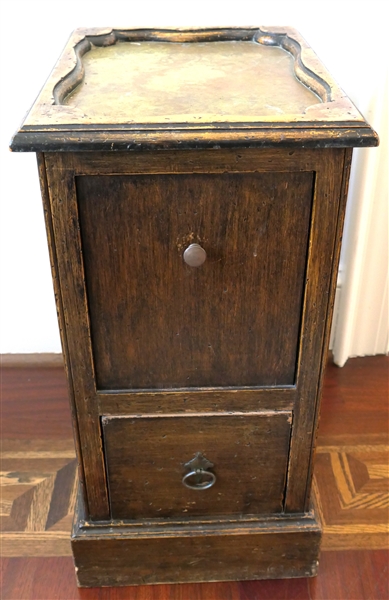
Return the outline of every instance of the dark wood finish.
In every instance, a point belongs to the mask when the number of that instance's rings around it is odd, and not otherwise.
[[[65,359],[71,390],[71,400],[77,415],[76,439],[79,440],[79,458],[83,470],[84,492],[91,518],[98,519],[108,518],[109,511],[104,462],[99,426],[99,420],[94,400],[95,389],[93,383],[93,364],[89,339],[89,329],[86,293],[84,286],[78,282],[84,279],[83,267],[81,259],[81,244],[75,195],[75,185],[73,173],[69,166],[70,156],[59,155],[54,174],[48,172],[41,175],[42,198],[44,202],[49,244],[52,249],[51,261],[56,289],[56,298]],[[69,327],[76,328],[76,335],[68,335]]]
[[[310,452],[314,431],[311,424],[315,415],[318,390],[318,379],[323,359],[322,348],[326,322],[324,318],[319,319],[318,315],[326,315],[331,286],[331,275],[333,266],[335,238],[339,216],[338,207],[340,189],[342,178],[344,154],[340,157],[335,149],[321,165],[316,174],[316,181],[311,222],[311,232],[306,279],[305,298],[302,319],[300,345],[300,358],[297,377],[299,393],[295,406],[285,507],[288,512],[301,512],[307,508],[306,485],[310,459]]]
[[[308,149],[304,148],[294,149],[276,148],[268,149],[247,147],[238,151],[226,149],[216,149],[194,150],[190,152],[171,151],[157,152],[150,151],[140,152],[80,152],[73,154],[45,153],[47,169],[52,165],[57,168],[56,161],[57,156],[61,157],[68,169],[73,169],[75,176],[87,175],[91,176],[105,175],[149,174],[216,173],[260,173],[274,171],[300,172],[305,171],[318,171],[329,155],[334,154],[339,162],[345,151],[341,149]]]
[[[43,150],[38,159],[56,296],[67,371],[82,486],[72,542],[81,585],[308,575],[316,573],[321,526],[310,508],[312,461],[318,418],[321,384],[328,342],[351,156],[350,145],[376,145],[377,136],[297,33],[289,28],[227,28],[186,30],[77,30],[13,142],[14,150]],[[332,487],[337,487],[345,508],[360,502],[357,487],[382,471],[379,455],[370,471],[362,458],[330,447],[320,458],[322,466],[333,465]],[[30,523],[40,494],[55,495],[64,480],[68,498],[72,497],[72,466],[62,465],[60,475],[46,477],[28,490],[22,503]],[[181,482],[193,456],[207,470],[190,474],[216,484],[208,490],[186,490]],[[183,260],[183,251],[192,243],[202,244],[207,258],[200,268],[190,268]],[[39,523],[55,524],[69,502],[43,503]],[[17,489],[9,488],[7,510]],[[329,518],[320,502],[317,511]],[[320,487],[315,480],[313,496]]]
[[[103,367],[107,375],[112,365],[112,360],[118,347],[118,355],[123,366],[129,355],[137,356],[137,352],[130,352],[125,332],[129,330],[131,322],[136,324],[135,318],[122,322],[120,316],[125,306],[134,304],[127,291],[132,288],[125,284],[127,272],[138,273],[146,270],[145,266],[154,273],[167,242],[167,238],[161,238],[157,225],[147,233],[147,238],[157,239],[160,245],[145,262],[138,262],[135,270],[127,257],[128,248],[133,240],[124,227],[122,236],[121,221],[119,217],[120,198],[134,196],[139,199],[135,204],[144,203],[144,194],[135,191],[134,179],[127,177],[133,173],[157,173],[167,169],[176,173],[196,173],[199,182],[213,178],[220,170],[225,171],[231,164],[231,170],[239,173],[239,177],[235,175],[228,182],[244,177],[249,181],[255,181],[258,176],[250,174],[254,171],[258,171],[260,181],[265,181],[269,187],[277,188],[270,176],[265,175],[268,171],[277,173],[277,164],[286,175],[281,178],[286,190],[288,181],[305,181],[306,191],[302,196],[306,212],[305,224],[309,216],[311,220],[309,231],[309,252],[305,258],[307,241],[301,243],[299,264],[300,276],[303,272],[307,282],[305,287],[304,300],[301,317],[301,337],[296,330],[296,326],[300,319],[296,319],[296,308],[293,315],[283,309],[277,315],[281,322],[282,327],[288,327],[288,322],[293,324],[294,330],[299,337],[299,346],[295,385],[293,428],[286,492],[285,509],[292,513],[303,513],[307,505],[307,479],[310,468],[310,456],[314,431],[311,425],[316,413],[316,401],[318,394],[318,379],[322,363],[316,358],[321,355],[325,336],[325,319],[318,320],[318,314],[326,314],[329,299],[334,283],[331,278],[336,241],[336,232],[340,230],[338,224],[342,220],[344,207],[339,205],[345,156],[343,150],[331,149],[320,151],[304,151],[298,152],[278,150],[274,151],[250,150],[233,153],[221,150],[217,153],[211,153],[207,156],[203,153],[199,152],[188,157],[186,153],[178,152],[173,154],[165,153],[157,156],[127,155],[119,156],[117,161],[112,155],[100,156],[96,154],[75,156],[67,155],[46,155],[46,159],[48,181],[51,197],[51,210],[58,215],[53,227],[56,243],[61,255],[58,259],[59,268],[63,274],[67,296],[66,301],[71,318],[65,319],[68,336],[74,345],[74,350],[70,351],[72,372],[74,379],[79,390],[75,395],[81,420],[88,422],[81,433],[87,445],[85,453],[82,447],[84,464],[92,464],[88,455],[93,455],[93,467],[85,473],[88,488],[94,480],[92,494],[88,493],[88,502],[91,507],[91,496],[95,504],[89,511],[89,518],[108,518],[108,491],[105,486],[105,496],[97,496],[96,492],[105,480],[104,464],[100,459],[102,455],[100,432],[98,426],[99,412],[99,404],[102,410],[105,402],[112,411],[114,404],[119,405],[122,393],[121,387],[133,385],[132,381],[125,381],[119,371],[114,372],[113,382],[118,378],[118,393],[111,392],[110,397],[105,393],[105,401],[97,391],[100,382],[95,379],[95,369],[92,358],[92,347],[97,357],[100,350],[99,344],[103,346],[103,354],[108,365]],[[150,181],[158,182],[158,186],[147,183],[146,198],[151,197],[157,206],[160,195],[161,180],[169,190],[172,186],[172,193],[165,196],[174,199],[180,196],[193,195],[193,183],[191,195],[186,187],[181,188],[167,176],[153,176]],[[116,180],[119,192],[113,192],[112,210],[104,215],[108,218],[103,222],[104,201],[98,202],[99,189],[95,187],[90,189],[92,178],[98,176],[97,181],[108,182],[114,187]],[[142,402],[141,393],[149,402],[149,410],[153,413],[153,401],[158,401],[158,406],[162,406],[165,399],[163,390],[156,390],[157,395],[152,395],[146,391],[137,392],[135,401]],[[183,411],[187,410],[185,404],[195,411],[195,407],[191,401],[190,390],[184,392],[174,391],[175,404],[180,406],[179,410]],[[164,363],[163,347],[151,353],[161,362],[159,373],[168,371],[166,384],[183,386],[182,380],[168,382],[172,376],[167,367],[169,361]],[[99,242],[98,233],[106,222],[111,223],[112,230],[118,235],[116,240],[108,238],[108,245],[102,237]],[[93,273],[93,267],[100,258],[99,252],[95,252],[92,243],[98,239],[97,248],[102,248],[102,272],[97,278]],[[182,260],[177,248],[178,226],[173,233],[177,253],[175,257],[179,266],[188,271],[190,278],[194,275],[190,268],[182,264]],[[99,323],[96,315],[106,317],[99,322],[111,329],[115,333],[107,335],[100,325],[97,334],[93,327],[93,322]],[[293,211],[284,213],[291,231],[296,228]],[[157,331],[166,331],[171,336],[172,325],[165,318],[160,321],[165,324]],[[111,248],[110,252],[116,249],[120,259],[113,261],[109,253],[107,260],[105,247]],[[133,218],[129,208],[131,204],[129,201],[123,216],[124,224]],[[145,180],[139,174],[135,176],[138,188],[143,189]],[[273,356],[284,349],[283,339],[278,340],[276,335],[275,340],[279,350],[274,352]],[[200,330],[207,335],[212,326],[206,320]],[[315,173],[312,209],[310,205],[312,178],[311,172]],[[270,404],[272,394],[278,389],[268,385],[266,389]],[[134,313],[139,319],[145,304],[140,303]],[[223,410],[223,391],[219,389],[220,402],[218,410]],[[85,272],[87,277],[86,284],[91,301],[87,304],[86,290],[84,282]],[[88,215],[97,202],[94,220]],[[209,397],[198,397],[204,407]],[[210,171],[213,175],[201,176],[203,170]],[[101,361],[95,359],[97,370],[101,369]],[[257,401],[256,391],[252,389],[249,393]],[[273,302],[266,304],[266,310],[276,303],[275,297]],[[187,346],[188,354],[193,353],[193,346]],[[153,330],[149,329],[148,338],[153,339]],[[181,301],[186,296],[182,291],[178,295]],[[142,368],[146,373],[146,362],[151,363],[148,357]],[[81,253],[83,247],[83,262],[78,261]],[[153,296],[160,296],[162,291],[158,289]],[[120,347],[120,339],[124,340],[127,345]],[[242,396],[233,396],[236,404]],[[104,347],[107,342],[106,337],[110,344],[107,351]],[[181,369],[181,373],[185,372],[185,360]],[[283,297],[290,291],[283,288]],[[200,378],[193,382],[198,385],[202,382]],[[185,176],[182,181],[187,182],[191,177]],[[134,285],[135,294],[141,287]],[[267,345],[273,339],[266,336]],[[140,356],[147,350],[142,346]],[[302,179],[304,171],[309,178]],[[220,182],[220,175],[216,179],[221,189]],[[157,384],[163,385],[164,381],[157,380]],[[80,218],[81,232],[77,227]],[[191,342],[188,329],[187,341]],[[185,241],[183,237],[181,243],[185,248]],[[138,386],[143,384],[142,380],[138,380]],[[176,213],[181,208],[177,203]],[[111,270],[114,278],[108,277]],[[208,254],[212,257],[212,250],[208,250]],[[196,228],[190,227],[189,234]],[[208,404],[207,411],[213,410]],[[122,286],[117,288],[117,280]],[[288,335],[288,344],[292,341]],[[275,192],[274,198],[280,197]],[[146,205],[147,213],[151,210]],[[197,241],[204,241],[199,236]],[[107,309],[114,302],[113,308]],[[198,340],[202,341],[201,332]],[[289,385],[295,382],[288,380]],[[214,183],[211,190],[216,189]],[[198,278],[198,270],[194,276]],[[176,361],[177,352],[173,356]],[[105,192],[102,197],[108,197]],[[140,220],[135,218],[135,224]],[[99,291],[105,288],[103,294]],[[171,299],[167,296],[168,304]],[[213,314],[210,308],[210,317]],[[157,364],[154,358],[153,365]],[[279,408],[273,403],[274,408]],[[111,292],[113,300],[110,299]]]
[[[321,377],[326,361],[332,313],[340,251],[340,238],[343,226],[345,207],[345,183],[348,179],[351,158],[349,150],[345,150],[341,162],[336,162],[335,154],[325,165],[326,173],[317,174],[312,222],[311,238],[317,242],[311,246],[308,264],[305,303],[302,324],[300,371],[298,375],[301,396],[295,405],[293,434],[291,444],[290,464],[288,476],[288,486],[285,507],[288,512],[299,512],[308,508],[310,483],[309,479],[312,450],[316,433],[315,424],[317,418],[321,389]]]
[[[229,130],[228,134],[213,129],[209,132],[198,131],[185,131],[153,130],[140,133],[136,131],[124,132],[109,131],[107,136],[106,130],[89,132],[74,130],[67,131],[66,152],[103,152],[112,151],[163,150],[167,148],[192,149],[242,149],[248,146],[260,148],[302,148],[317,148],[372,147],[377,146],[379,142],[377,134],[367,127],[355,128],[344,128],[332,131],[310,127],[299,128],[298,131],[277,127],[264,127],[260,130],[246,129],[242,140],[242,133]],[[16,152],[64,152],[63,131],[49,132],[22,131],[12,140],[12,150]]]
[[[74,440],[76,448],[78,461],[78,472],[80,484],[80,488],[86,507],[90,510],[86,488],[84,470],[83,457],[81,449],[80,433],[75,400],[75,392],[71,370],[68,343],[65,328],[65,315],[61,287],[58,265],[57,251],[54,239],[53,219],[52,214],[44,158],[44,154],[37,154],[37,161],[40,185],[44,214],[52,277],[61,340],[63,360],[64,365],[67,376],[71,410]]]
[[[197,526],[193,523],[175,526],[169,530],[169,526],[139,526],[112,531],[109,526],[95,528],[75,525],[72,536],[72,546],[79,585],[88,587],[106,585],[118,585],[191,581],[215,581],[219,580],[314,576],[317,572],[318,559],[321,536],[321,529],[314,513],[310,512],[300,519],[290,519],[281,516],[277,519],[264,519],[249,523],[231,523],[221,521]],[[82,497],[76,510],[76,523],[82,523],[83,518]]]
[[[268,173],[112,176],[77,176],[76,183],[97,388],[101,390],[227,386],[281,386],[294,385],[302,305],[313,186],[313,172],[273,172]],[[199,268],[190,267],[183,261],[183,252],[193,242],[203,244],[207,254],[206,262]]]
[[[255,413],[238,416],[178,417],[103,417],[102,421],[111,508],[113,519],[131,519],[157,517],[196,516],[227,514],[234,515],[274,513],[282,512],[291,426],[291,413],[259,414]],[[212,488],[201,490],[190,490],[183,485],[183,477],[190,470],[184,466],[200,451],[214,466],[209,469],[217,478]]]
[[[326,321],[326,327],[323,339],[322,353],[321,358],[321,370],[319,376],[319,380],[315,412],[313,419],[315,433],[312,439],[310,454],[310,461],[305,498],[305,506],[308,507],[312,480],[315,446],[318,429],[318,424],[320,412],[320,407],[322,386],[331,331],[333,313],[338,275],[338,270],[341,248],[341,244],[348,192],[352,155],[352,149],[345,150],[344,160],[343,173],[336,230],[333,254],[333,261],[328,298]]]
[[[184,390],[180,391],[174,390],[153,391],[115,392],[98,392],[96,398],[99,414],[110,415],[146,414],[193,413],[224,412],[230,413],[234,411],[247,412],[267,410],[289,410],[293,409],[297,391],[294,385],[283,388],[211,388]]]
[[[234,164],[233,170],[241,169],[245,172],[274,170],[278,167],[290,170],[288,177],[297,171],[315,171],[315,185],[311,220],[308,262],[305,276],[307,280],[301,326],[303,333],[300,343],[292,443],[286,501],[287,511],[300,513],[305,509],[307,485],[313,431],[309,426],[316,412],[315,403],[318,391],[317,381],[321,366],[317,358],[322,353],[325,320],[317,321],[317,315],[326,313],[331,284],[332,263],[336,233],[340,217],[337,199],[341,192],[344,150],[299,151],[277,151],[249,150],[236,153],[227,151],[194,153],[189,156],[183,152],[143,155],[100,156],[96,154],[75,156],[54,154],[46,156],[49,186],[52,186],[54,208],[58,213],[56,236],[56,246],[67,251],[61,257],[67,290],[74,289],[66,298],[70,317],[67,323],[67,331],[74,344],[73,376],[81,385],[79,397],[81,415],[85,408],[85,400],[89,397],[88,424],[84,432],[88,453],[93,454],[94,467],[88,472],[89,482],[95,477],[93,490],[97,489],[105,476],[103,463],[99,459],[101,452],[100,434],[96,425],[99,417],[93,364],[86,296],[80,296],[79,290],[84,289],[84,269],[78,258],[82,242],[78,228],[78,207],[75,181],[78,175],[92,175],[122,172],[152,172],[167,169],[178,173],[197,172],[207,169],[216,173]],[[180,410],[186,410],[188,393],[174,392],[180,406]],[[157,399],[159,407],[164,399],[163,395],[150,397],[150,408],[152,413],[152,401]],[[106,519],[108,507],[104,497],[95,498],[100,508],[104,501]],[[116,399],[111,396],[109,404],[120,403],[120,394]],[[269,400],[274,390],[268,388]],[[282,316],[287,323],[287,313]],[[192,410],[197,410],[190,400]],[[235,407],[239,397],[235,395]],[[90,514],[97,515],[95,508]],[[135,400],[142,401],[138,394]],[[312,434],[305,435],[309,428]]]

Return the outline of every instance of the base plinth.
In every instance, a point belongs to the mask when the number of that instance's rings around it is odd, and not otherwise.
[[[86,522],[83,516],[83,500],[79,497],[72,536],[72,547],[79,587],[140,585],[149,584],[308,577],[317,575],[321,528],[314,508],[304,515],[261,518],[249,517],[238,519],[227,518],[178,521],[110,523],[98,524]]]

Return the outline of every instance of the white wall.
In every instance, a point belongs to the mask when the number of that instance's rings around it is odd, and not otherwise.
[[[251,2],[243,0],[236,2],[203,0],[159,1],[86,1],[0,0],[1,21],[0,32],[2,76],[0,144],[1,188],[1,328],[0,353],[21,352],[60,352],[60,346],[35,160],[34,154],[11,154],[7,149],[10,138],[33,102],[72,30],[82,26],[154,27],[171,26],[257,25],[291,25],[297,28],[311,45],[331,72],[362,112],[367,110],[379,92],[377,86],[387,59],[385,1],[293,1]],[[363,150],[367,157],[376,150]],[[365,260],[369,260],[367,247]]]
[[[384,71],[381,77],[372,82],[369,90],[371,94],[365,115],[376,130],[382,132],[380,146],[373,152],[363,149],[355,150],[350,180],[350,189],[338,282],[336,309],[332,334],[333,340],[332,347],[335,363],[342,367],[349,357],[389,353],[388,273],[388,110],[389,106],[388,93],[388,73]]]

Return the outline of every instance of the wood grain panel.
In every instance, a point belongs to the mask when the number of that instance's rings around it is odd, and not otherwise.
[[[97,398],[100,414],[109,415],[150,414],[185,413],[232,412],[236,411],[247,412],[270,410],[292,410],[297,396],[296,386],[288,386],[286,387],[260,388],[208,388],[177,391],[173,390],[118,392],[97,392]]]
[[[330,148],[322,149],[300,148],[245,148],[240,149],[210,148],[202,150],[195,149],[190,151],[168,150],[161,152],[150,151],[138,152],[117,152],[113,154],[108,152],[86,152],[80,151],[72,155],[72,164],[76,175],[117,175],[140,174],[211,173],[229,173],[283,171],[315,171],[320,168],[320,164],[334,151]],[[338,150],[341,155],[344,151]]]
[[[290,385],[294,383],[297,354],[313,183],[313,173],[270,172],[261,174],[119,176],[77,177],[77,190],[97,385],[99,389],[163,388],[205,386]],[[183,250],[192,242],[201,244],[207,252],[207,261],[199,268],[188,267],[182,260]]]

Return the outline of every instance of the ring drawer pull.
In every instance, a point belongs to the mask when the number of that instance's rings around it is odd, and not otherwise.
[[[191,243],[186,249],[183,254],[183,258],[185,262],[188,266],[194,267],[198,267],[202,265],[205,261],[207,256],[205,251],[200,245],[196,243]]]
[[[184,465],[191,470],[186,474],[185,474],[182,480],[183,485],[188,488],[194,490],[203,490],[212,487],[216,481],[216,477],[215,474],[207,470],[215,465],[206,459],[201,453],[196,453],[195,458]]]

